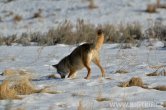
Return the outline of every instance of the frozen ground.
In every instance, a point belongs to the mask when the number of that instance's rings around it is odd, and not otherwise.
[[[39,79],[33,82],[37,87],[50,86],[54,90],[61,92],[58,94],[49,94],[45,93],[35,94],[24,96],[23,100],[15,100],[11,102],[12,108],[16,107],[21,107],[27,110],[77,110],[80,101],[82,102],[82,106],[87,108],[84,110],[121,110],[119,109],[128,110],[135,110],[138,108],[124,108],[127,107],[135,107],[139,106],[138,110],[163,110],[166,108],[162,107],[162,102],[166,101],[166,92],[152,89],[145,89],[136,86],[123,88],[117,86],[122,82],[128,80],[134,76],[138,76],[142,78],[143,82],[147,84],[149,88],[154,87],[158,85],[165,85],[166,77],[164,76],[156,76],[150,77],[145,75],[152,72],[156,70],[149,66],[166,65],[166,59],[165,57],[166,53],[165,49],[157,48],[159,49],[151,48],[151,49],[144,47],[128,49],[123,50],[118,48],[118,44],[106,44],[102,47],[101,54],[101,60],[102,64],[106,71],[106,79],[99,78],[100,74],[99,69],[95,65],[91,64],[92,70],[92,76],[90,80],[83,79],[87,73],[86,69],[79,71],[76,79],[47,79],[43,77],[49,74],[56,73],[56,70],[49,65],[51,65],[56,63],[62,58],[71,52],[76,46],[71,46],[59,44],[55,46],[40,47],[36,46],[35,47],[31,46],[27,47],[17,46],[9,46],[11,47],[3,46],[0,47],[0,73],[7,68],[20,68],[28,70],[34,72],[34,78]],[[122,68],[130,72],[126,74],[119,74],[114,72]],[[0,109],[3,110],[5,106],[8,101],[4,100],[0,102]],[[98,98],[106,98],[110,100],[99,102],[95,100]],[[120,103],[128,103],[134,105],[123,105]],[[4,76],[0,76],[0,80],[4,79]],[[121,105],[114,105],[119,104]]]
[[[137,22],[141,24],[142,26],[146,28],[151,25],[156,21],[158,20],[165,24],[166,24],[166,13],[165,9],[157,9],[157,13],[151,14],[143,12],[147,9],[146,8],[147,4],[152,4],[156,3],[156,0],[101,0],[94,0],[98,8],[92,9],[92,10],[88,8],[89,3],[88,0],[13,0],[12,2],[4,3],[5,0],[1,0],[0,3],[0,34],[2,34],[6,36],[8,35],[15,34],[20,34],[23,32],[45,32],[52,28],[55,28],[59,23],[63,21],[68,20],[72,21],[74,23],[79,19],[83,19],[88,22],[95,24],[107,24],[105,23],[114,24],[118,24],[123,23],[121,24]],[[38,12],[39,9],[43,11],[41,11],[42,18],[38,18],[34,19],[32,18],[34,14],[34,13]],[[13,21],[13,16],[18,15],[22,17],[21,21],[17,23]],[[165,0],[161,0],[161,3],[166,3]]]

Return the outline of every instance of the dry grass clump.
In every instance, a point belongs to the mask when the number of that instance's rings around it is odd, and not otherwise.
[[[7,12],[6,11],[5,17],[8,17],[13,15],[15,13],[11,11]]]
[[[83,104],[81,100],[80,99],[79,104],[77,108],[77,110],[85,110],[85,107],[84,109]]]
[[[157,65],[153,66],[146,66],[150,68],[159,70],[161,68],[165,68],[166,66],[164,65]]]
[[[156,9],[156,5],[152,4],[148,4],[147,7],[147,9],[145,11],[148,13],[156,13],[157,12]]]
[[[72,93],[72,95],[71,93],[72,97],[82,97],[86,95],[83,93]]]
[[[96,97],[96,101],[100,102],[107,101],[111,101],[111,99],[110,98],[102,97],[98,97],[97,99]]]
[[[66,20],[65,22],[59,24],[56,29],[52,29],[48,31],[48,32],[41,35],[42,34],[36,33],[30,36],[32,37],[30,38],[32,42],[37,42],[39,46],[40,45],[54,45],[58,43],[71,44],[75,44],[83,42],[90,42],[94,41],[94,39],[96,35],[95,29],[94,25],[93,25],[86,23],[82,20],[78,20],[76,25],[74,25],[69,21]],[[74,30],[73,32],[73,28],[76,28],[75,32]]]
[[[126,46],[128,46],[128,43],[130,47],[130,44],[137,44],[138,39],[139,40],[142,40],[143,36],[142,38],[143,34],[141,29],[141,25],[140,25],[137,23],[132,23],[134,24],[129,24],[125,25],[119,24],[121,25],[115,26],[110,24],[106,24],[101,26],[104,32],[105,36],[105,42],[110,42],[108,43],[112,42],[121,43],[125,45]]]
[[[0,18],[0,22],[2,22],[3,21],[1,15]]]
[[[5,36],[1,37],[1,41],[3,45],[6,44],[4,45],[11,46],[13,42],[14,43],[15,43],[17,39],[17,36],[15,35],[9,35],[11,36],[3,37]]]
[[[16,41],[16,43],[21,44],[24,46],[29,46],[31,44],[31,40],[30,35],[26,33],[22,33],[21,37]]]
[[[146,30],[146,34],[145,32],[147,38],[157,38],[162,41],[166,41],[166,25],[165,25],[161,22],[155,22],[154,25]]]
[[[119,28],[113,25],[107,24],[103,25],[102,27],[104,31],[105,37],[105,42],[112,43],[116,42],[120,42],[120,38],[121,34],[118,29]]]
[[[10,3],[8,2],[16,1],[14,0],[5,0],[2,2],[6,3]]]
[[[72,30],[73,28],[73,24],[72,26],[71,22],[67,21],[64,22],[59,24],[56,29],[52,29],[48,31],[49,32],[42,35],[38,36],[39,37],[38,41],[39,45],[54,45],[58,43],[73,44],[74,44],[76,39],[74,35],[73,34]]]
[[[124,74],[129,73],[127,70],[124,69],[120,69],[115,72],[116,73]]]
[[[83,20],[78,20],[76,26],[75,25],[76,29],[75,33],[76,39],[76,43],[87,42],[94,42],[96,38],[96,28],[93,24],[87,23]]]
[[[4,45],[5,44],[4,40],[5,39],[0,36],[0,45]]]
[[[160,4],[159,8],[163,8],[166,9],[166,4]]]
[[[12,84],[11,89],[14,89],[15,90],[17,94],[22,95],[26,95],[38,92],[40,90],[36,90],[34,86],[32,84],[29,79],[25,78],[20,80],[15,81],[13,85]]]
[[[157,4],[157,8],[161,7],[160,6],[160,0],[156,0]]]
[[[141,27],[140,25],[136,23],[129,25],[122,25],[116,26],[118,27],[109,24],[103,25],[101,25],[97,27],[96,26],[92,24],[79,19],[76,24],[72,24],[71,22],[66,20],[58,25],[57,28],[53,29],[51,29],[47,32],[43,33],[29,33],[31,34],[24,33],[20,36],[19,37],[15,35],[10,36],[6,37],[1,37],[0,42],[0,44],[12,45],[12,43],[16,43],[21,44],[24,46],[27,46],[32,44],[31,42],[35,43],[38,45],[54,45],[59,43],[70,44],[77,44],[83,42],[94,42],[96,38],[96,29],[99,27],[103,29],[105,36],[105,42],[109,42],[124,43],[136,43],[135,40],[140,40],[142,36]]]
[[[152,89],[154,89],[162,91],[166,91],[166,86],[162,85],[164,86],[157,86]]]
[[[165,69],[157,69],[156,71],[151,73],[147,74],[147,76],[166,76],[166,72]]]
[[[156,0],[157,2],[157,8],[166,8],[166,4],[160,4],[160,0]]]
[[[144,84],[141,78],[139,77],[132,77],[129,81],[125,82],[123,82],[118,86],[123,87],[127,87],[136,86],[143,87],[144,85]]]
[[[166,107],[166,101],[164,102],[163,102],[162,106],[165,107]]]
[[[107,101],[111,101],[111,99],[103,96],[102,93],[102,87],[100,87],[98,93],[97,98],[96,96],[96,101],[101,102]]]
[[[22,98],[17,95],[27,95],[35,93],[45,93],[56,94],[61,92],[47,90],[49,89],[47,87],[40,89],[36,89],[34,85],[32,83],[28,76],[24,75],[25,76],[14,76],[10,77],[3,81],[1,85],[0,86],[0,100],[7,99],[20,99]]]
[[[159,76],[159,74],[155,72],[147,74],[147,76]]]
[[[38,12],[34,13],[33,17],[31,18],[41,18],[42,16],[42,9],[39,9]]]
[[[19,22],[23,19],[22,16],[19,15],[15,15],[13,18],[13,19],[15,22]]]
[[[0,84],[0,100],[7,99],[21,99],[18,95],[17,97],[17,92],[13,89],[10,88],[9,81],[5,80],[1,83],[3,84]]]
[[[89,2],[88,8],[90,9],[94,9],[99,7],[96,5],[94,0],[88,0]]]
[[[140,24],[136,23],[124,25],[121,24],[119,25],[103,24],[105,25],[96,26],[92,24],[79,19],[76,24],[71,23],[71,22],[66,20],[66,21],[59,23],[59,24],[56,29],[51,29],[47,32],[43,33],[35,32],[37,33],[24,33],[20,36],[15,35],[5,36],[0,36],[0,45],[6,45],[10,46],[14,43],[22,44],[23,46],[27,46],[33,44],[30,42],[36,43],[36,45],[54,45],[59,43],[70,44],[77,44],[83,42],[94,42],[96,38],[96,30],[99,26],[103,29],[105,36],[105,42],[110,43],[122,43],[121,47],[124,48],[130,48],[133,46],[139,46],[139,41],[140,41],[146,38],[148,39],[152,38],[156,38],[162,41],[166,41],[166,25],[160,22],[156,22],[149,28],[143,32],[142,33],[142,28]]]
[[[155,72],[147,74],[147,76],[166,76],[166,72],[162,73],[163,72]]]
[[[121,25],[119,26],[119,30],[121,34],[119,41],[120,39],[120,43],[134,43],[135,40],[141,40],[143,35],[142,32],[141,27],[142,26],[137,23],[132,23],[134,24]]]

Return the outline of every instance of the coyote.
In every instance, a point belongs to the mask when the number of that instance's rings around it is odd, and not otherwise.
[[[104,35],[101,29],[97,31],[97,41],[94,43],[85,43],[79,46],[72,51],[71,54],[63,58],[58,64],[52,65],[53,67],[57,69],[58,74],[60,74],[61,78],[65,78],[65,77],[68,73],[68,78],[74,77],[76,75],[76,71],[77,71],[83,68],[83,67],[87,67],[86,68],[88,72],[86,77],[84,78],[86,79],[90,79],[91,73],[90,63],[92,62],[94,63],[100,68],[102,76],[103,77],[105,76],[105,72],[103,68],[100,63],[99,55],[99,51],[102,45],[103,45],[104,39]]]

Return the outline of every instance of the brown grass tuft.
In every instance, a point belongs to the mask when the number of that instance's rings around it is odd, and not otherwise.
[[[77,110],[85,110],[85,107],[84,109],[81,99],[79,102],[78,108],[77,106]]]
[[[42,16],[42,11],[43,10],[39,9],[38,12],[34,13],[34,14],[32,18],[41,18]]]
[[[102,26],[105,34],[105,41],[109,43],[118,42],[119,42],[120,37],[120,33],[117,28],[118,27],[113,26],[115,25],[106,24]]]
[[[115,72],[116,73],[123,74],[130,73],[128,71],[123,69],[120,69]]]
[[[18,80],[12,85],[11,89],[13,89],[18,93],[16,94],[23,95],[28,95],[29,94],[36,93],[36,91],[39,91],[35,89],[35,88],[29,80],[28,78],[23,78],[25,79]]]
[[[155,72],[147,74],[147,76],[158,76],[160,75]]]
[[[163,102],[162,106],[165,107],[166,107],[166,101],[164,102]]]
[[[137,23],[125,25],[120,25],[116,26],[109,24],[104,25],[96,26],[95,25],[84,21],[85,20],[78,19],[76,24],[71,23],[71,22],[66,20],[66,21],[59,23],[59,24],[56,29],[51,29],[47,32],[43,33],[37,33],[39,32],[27,34],[29,33],[24,33],[20,36],[15,35],[9,36],[5,36],[0,38],[0,43],[1,45],[5,44],[8,45],[12,45],[12,43],[16,43],[21,44],[24,46],[27,46],[33,44],[30,42],[32,42],[38,45],[54,45],[59,43],[70,44],[78,44],[84,42],[88,42],[92,43],[95,41],[96,37],[96,29],[101,26],[103,30],[105,35],[105,42],[109,42],[124,43],[130,43],[137,44],[137,42],[136,41],[141,39],[142,37],[141,26]]]
[[[123,87],[128,87],[135,86],[144,87],[144,84],[141,78],[139,77],[134,77],[132,78],[128,81],[127,82],[123,82],[118,86]]]
[[[5,1],[1,0],[5,3],[8,3],[11,2],[16,0],[3,0]]]
[[[13,19],[15,22],[20,22],[22,20],[22,16],[18,15],[15,15]]]
[[[10,88],[9,81],[5,80],[1,83],[3,84],[0,84],[0,100],[7,99],[21,99],[21,98],[17,96],[17,92],[13,89]]]
[[[164,86],[157,86],[152,89],[154,89],[162,91],[166,91],[166,86],[162,85]]]
[[[19,95],[27,95],[35,93],[43,93],[56,94],[61,92],[53,91],[48,90],[48,87],[47,87],[40,89],[36,89],[35,87],[30,80],[28,76],[27,78],[26,74],[25,76],[20,76],[22,77],[16,76],[18,77],[14,76],[16,77],[10,77],[5,80],[4,80],[0,86],[0,100],[7,99],[21,99],[21,98],[17,96]]]
[[[166,4],[160,4],[160,0],[156,0],[157,2],[157,8],[166,8]]]
[[[94,0],[88,0],[89,2],[89,6],[88,4],[89,9],[94,9],[99,7],[96,5]]]
[[[152,4],[148,4],[147,7],[146,12],[149,13],[156,13],[157,12],[156,9],[156,5]]]
[[[118,33],[121,33],[119,39],[119,43],[123,44],[122,45],[121,44],[122,48],[124,43],[124,47],[129,47],[130,49],[131,44],[137,45],[135,44],[137,44],[137,40],[141,40],[142,38],[142,36],[141,25],[140,25],[137,23],[133,23],[132,25],[126,24],[128,25],[122,25],[122,24],[118,27],[120,32]]]
[[[166,72],[165,69],[157,69],[156,71],[151,73],[147,74],[147,76],[166,76]]]
[[[15,43],[17,38],[17,36],[15,35],[11,35],[7,37],[3,37],[3,44],[6,44],[8,46],[12,45],[12,43]]]
[[[25,33],[22,33],[21,38],[20,36],[19,40],[15,41],[19,44],[22,44],[24,46],[29,46],[31,42],[31,39],[29,35]]]
[[[1,15],[0,18],[0,22],[2,22],[3,21]]]
[[[131,78],[129,82],[129,86],[138,86],[142,87],[143,86],[143,82],[141,78],[139,77],[135,77]]]
[[[96,98],[96,101],[100,102],[107,101],[111,101],[111,99],[109,98],[100,97]]]
[[[145,34],[146,38],[150,38],[148,39],[153,38],[153,39],[156,38],[162,41],[166,41],[166,32],[165,34],[166,30],[166,25],[165,25],[160,21],[156,22],[158,21],[154,22],[154,25],[147,29]]]
[[[82,97],[86,95],[83,93],[72,93],[72,95],[71,93],[72,97]]]
[[[166,9],[166,4],[162,4],[158,7],[161,8],[162,8]]]
[[[156,0],[157,4],[157,8],[161,7],[160,6],[160,0]]]

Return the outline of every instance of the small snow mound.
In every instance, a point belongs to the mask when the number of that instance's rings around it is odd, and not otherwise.
[[[164,47],[164,43],[160,41],[157,39],[147,39],[149,40],[145,40],[141,43],[141,47],[149,47],[156,48],[160,48]]]
[[[153,44],[155,48],[156,47],[157,48],[164,47],[164,43],[160,41],[158,41]]]
[[[57,46],[62,47],[67,47],[69,45],[63,44],[57,44]]]
[[[52,59],[50,62],[54,64],[58,62],[58,60],[56,59]]]

